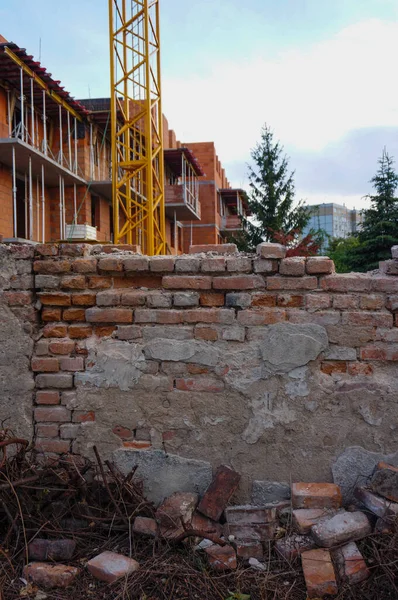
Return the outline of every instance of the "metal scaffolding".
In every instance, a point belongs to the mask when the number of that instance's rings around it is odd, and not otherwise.
[[[159,0],[109,0],[110,45],[111,57],[111,114],[112,170],[114,232],[115,243],[123,242],[140,244],[143,252],[149,255],[166,254],[165,223],[163,145],[160,73],[159,5]]]

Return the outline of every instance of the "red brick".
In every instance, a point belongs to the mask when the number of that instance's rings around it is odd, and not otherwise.
[[[83,309],[75,308],[71,308],[63,311],[63,320],[69,322],[75,322],[73,321],[84,322],[85,320],[85,310]]]
[[[129,429],[120,425],[116,425],[112,430],[113,433],[123,440],[127,440],[133,436],[133,432]]]
[[[88,288],[91,289],[104,289],[111,288],[112,285],[112,281],[110,277],[94,276],[90,276],[88,282]]]
[[[128,441],[124,441],[123,444],[124,447],[136,450],[145,450],[149,449],[153,446],[152,445],[150,441],[140,440],[132,440]]]
[[[362,555],[354,541],[350,543],[334,550],[333,554],[339,577],[341,581],[350,585],[354,585],[368,578],[370,574]]]
[[[102,309],[93,307],[86,310],[86,321],[90,323],[133,323],[133,314],[132,310],[128,309],[120,308],[106,308]]]
[[[264,557],[264,553],[263,546],[261,542],[247,542],[249,543],[237,542],[236,545],[236,553],[238,557],[244,560],[249,560],[250,558],[254,558],[261,561]]]
[[[333,260],[332,260],[327,257],[308,257],[306,263],[306,272],[309,274],[329,274],[334,272],[334,264]]]
[[[36,451],[47,452],[51,452],[59,454],[64,454],[70,452],[70,442],[66,440],[52,439],[40,438],[36,438],[35,447]]]
[[[305,272],[305,257],[289,257],[281,260],[279,267],[279,271],[281,275],[290,276],[303,276]]]
[[[373,368],[371,364],[367,363],[360,363],[362,362],[353,363],[349,362],[351,363],[348,363],[348,373],[352,376],[369,376],[373,374]]]
[[[39,404],[52,405],[56,405],[60,403],[60,394],[58,391],[46,390],[36,391],[36,403]]]
[[[72,271],[79,273],[95,273],[97,269],[97,260],[94,258],[79,258],[74,260],[72,264]]]
[[[221,293],[208,293],[204,292],[200,294],[200,306],[213,307],[224,306],[225,300],[225,295]]]
[[[56,322],[61,320],[62,314],[62,313],[61,309],[53,308],[43,308],[41,314],[42,321],[49,322]]]
[[[91,244],[81,243],[71,243],[63,243],[59,245],[59,251],[61,256],[80,257],[90,253],[91,248]]]
[[[243,310],[238,312],[237,319],[238,323],[242,325],[250,326],[261,325],[265,325],[277,323],[282,322],[286,320],[286,311],[282,309],[262,309],[258,309],[250,310]]]
[[[173,276],[164,276],[162,279],[162,284],[164,288],[169,289],[192,289],[196,290],[211,289],[211,277],[205,276],[182,276],[177,275]]]
[[[77,294],[73,294],[71,297],[72,305],[79,306],[94,306],[96,303],[96,294],[87,292],[85,293]]]
[[[38,422],[70,422],[70,410],[69,410],[62,406],[44,407],[39,406],[34,409],[35,421]]]
[[[278,294],[277,299],[277,305],[281,307],[302,307],[304,303],[304,296],[302,295],[284,294]]]
[[[36,434],[38,437],[47,438],[55,438],[59,436],[59,428],[58,424],[40,424],[36,426]]]
[[[209,564],[213,569],[218,571],[233,570],[237,568],[237,562],[235,550],[230,546],[227,545],[223,547],[216,545],[214,545],[204,549],[208,556]]]
[[[31,363],[32,371],[37,372],[59,372],[59,364],[57,358],[43,358],[33,357]]]
[[[321,279],[321,288],[328,291],[345,292],[365,292],[371,290],[371,278],[369,275],[353,274],[333,274],[335,275],[326,276]]]
[[[218,331],[217,329],[213,327],[201,326],[197,326],[194,331],[194,335],[195,339],[199,339],[207,341],[214,341],[218,340]]]
[[[393,327],[393,318],[392,314],[385,312],[346,312],[342,314],[342,324],[353,325],[365,326],[384,327]]]
[[[43,333],[44,337],[49,338],[62,338],[66,337],[67,333],[67,326],[62,324],[54,324],[52,325],[46,325],[43,330]]]
[[[354,309],[358,308],[359,300],[357,296],[349,294],[337,294],[333,296],[333,307],[336,309],[345,310]]]
[[[393,502],[398,502],[398,467],[386,463],[382,461],[377,464],[377,465],[371,481],[370,488],[376,493]]]
[[[197,323],[199,322],[204,323],[233,324],[235,317],[235,313],[233,309],[219,308],[200,308],[198,309],[189,309],[182,311],[182,320],[188,323]]]
[[[123,292],[121,295],[121,304],[125,306],[143,306],[146,302],[147,292],[138,290],[132,290],[127,292]]]
[[[109,326],[95,326],[94,329],[94,334],[98,337],[109,337],[117,330],[117,326],[113,326],[111,325]]]
[[[7,291],[2,294],[4,298],[10,306],[24,306],[29,305],[33,302],[33,297],[32,292],[24,291]]]
[[[202,259],[201,264],[201,271],[204,273],[214,273],[225,272],[226,268],[226,262],[225,257],[221,256],[216,257],[209,257]]]
[[[68,340],[64,340],[62,341],[55,341],[50,343],[49,346],[49,351],[54,354],[60,355],[64,355],[69,354],[75,349],[75,343],[72,341]]]
[[[307,509],[297,509],[292,511],[292,523],[295,530],[300,534],[309,534],[313,525],[317,523],[320,519],[330,514],[330,510],[318,508],[309,508]]]
[[[277,298],[277,296],[260,292],[255,292],[257,293],[252,294],[252,298],[251,302],[252,306],[265,307],[271,307],[276,306]]]
[[[134,533],[154,537],[157,535],[158,527],[156,520],[151,518],[138,516],[134,520],[132,529]]]
[[[70,325],[68,328],[68,334],[70,338],[75,339],[85,339],[91,336],[93,332],[93,330],[91,326],[87,325]]]
[[[280,244],[276,243],[263,242],[257,246],[256,251],[257,255],[262,258],[269,259],[283,259],[286,254],[286,247]]]
[[[398,361],[398,346],[395,344],[386,344],[380,343],[378,344],[366,346],[360,349],[360,360],[369,360],[382,361],[386,360],[391,361]]]
[[[384,296],[376,295],[365,295],[360,298],[360,308],[364,310],[378,310],[384,308]]]
[[[220,380],[213,377],[196,377],[194,378],[188,378],[176,379],[175,385],[178,390],[198,392],[220,392],[224,390],[224,383]]]
[[[82,410],[74,410],[73,413],[72,420],[74,423],[78,423],[93,422],[96,420],[95,417],[95,413],[96,412],[92,411],[87,412]]]
[[[58,256],[58,246],[55,244],[37,244],[34,249],[35,253],[36,254],[42,256]]]
[[[108,258],[103,258],[99,260],[98,264],[98,268],[103,271],[119,272],[123,271],[123,262],[121,258],[107,257]]]
[[[339,486],[329,483],[293,483],[291,487],[292,501],[292,505],[294,509],[303,508],[327,508],[336,509],[341,506],[342,498]]]
[[[240,481],[240,474],[229,467],[222,465],[217,470],[212,482],[203,496],[198,506],[198,511],[209,518],[215,521],[218,521],[232,496],[237,489]]]
[[[113,277],[113,286],[115,289],[122,288],[143,288],[156,289],[162,287],[162,275],[143,275],[131,277]]]
[[[122,259],[125,272],[149,271],[149,261],[148,257],[140,256],[131,256]]]
[[[74,372],[77,371],[83,371],[84,369],[84,359],[81,357],[63,357],[61,358],[60,359],[60,364],[61,370],[66,371]]]
[[[398,292],[398,277],[376,277],[378,276],[372,278],[372,290],[376,291],[381,292],[393,293]]]
[[[262,542],[269,541],[274,539],[277,527],[276,521],[269,523],[239,524],[230,524],[228,523],[224,525],[224,536],[233,536],[236,542]]]
[[[219,254],[233,254],[237,252],[237,248],[236,244],[230,243],[224,244],[213,244],[191,245],[189,248],[189,254],[206,253],[210,253],[208,252]]]
[[[87,566],[88,571],[97,579],[111,584],[121,578],[127,579],[128,575],[139,569],[139,563],[133,559],[127,557],[113,552],[106,551],[88,561]]]
[[[243,505],[238,506],[230,506],[225,509],[225,516],[226,520],[229,524],[244,525],[260,524],[274,522],[276,518],[276,508],[268,506],[258,507],[260,506]]]
[[[268,290],[277,290],[275,291],[284,290],[288,291],[293,290],[312,290],[317,288],[318,282],[316,276],[305,276],[298,278],[289,278],[276,275],[271,277],[267,277],[266,282],[266,286]]]
[[[62,277],[61,282],[61,288],[66,289],[76,289],[81,290],[85,289],[86,285],[86,280],[84,276],[82,275],[72,275],[74,276],[70,276]]]
[[[331,557],[330,552],[325,549],[316,549],[301,553],[302,564],[307,590],[307,594],[309,598],[321,598],[327,595],[337,595],[338,589]]]
[[[321,294],[315,293],[313,294],[308,294],[306,297],[306,306],[308,310],[317,310],[328,309],[331,305],[331,297],[327,294]]]
[[[213,288],[219,290],[221,289],[230,290],[255,289],[264,288],[265,284],[263,277],[259,275],[237,275],[235,276],[225,276],[215,277],[213,280]]]
[[[58,306],[71,306],[71,298],[70,294],[59,292],[47,292],[38,294],[39,299],[43,305]]]
[[[66,260],[40,260],[38,261],[34,261],[33,265],[33,269],[35,273],[46,274],[63,273],[71,272],[71,263]]]
[[[344,361],[323,361],[321,364],[321,371],[326,374],[329,375],[336,373],[346,373],[347,371],[347,363]]]

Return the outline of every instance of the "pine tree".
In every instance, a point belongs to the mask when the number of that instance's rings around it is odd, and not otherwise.
[[[363,212],[363,223],[358,236],[358,246],[349,252],[349,261],[352,269],[363,272],[378,268],[378,262],[391,258],[391,247],[398,244],[398,199],[395,195],[398,184],[398,176],[394,169],[394,160],[384,148],[381,158],[378,160],[379,169],[371,181],[377,194],[367,196],[371,201],[371,207]]]
[[[258,243],[264,241],[275,242],[280,239],[280,235],[299,234],[308,222],[310,217],[308,210],[302,202],[295,203],[294,172],[289,172],[289,162],[279,141],[274,141],[274,135],[271,129],[266,125],[262,128],[260,141],[251,152],[253,167],[249,166],[249,179],[250,185],[249,204],[253,217],[253,221],[243,219],[243,231],[233,239],[241,250],[253,251]]]

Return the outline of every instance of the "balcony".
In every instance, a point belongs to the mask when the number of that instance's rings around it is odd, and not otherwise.
[[[199,188],[198,177],[204,174],[200,166],[190,150],[187,148],[180,148],[176,149],[165,149],[164,156],[166,178],[165,187],[165,212],[168,217],[177,220],[187,221],[200,220],[201,216],[199,197]]]
[[[222,217],[221,228],[222,231],[229,232],[233,232],[238,231],[242,229],[242,224],[241,217],[237,215],[228,215]]]
[[[201,217],[199,200],[187,185],[179,184],[171,185],[166,183],[165,188],[165,205],[166,215],[171,218],[175,216],[177,220],[200,220]]]

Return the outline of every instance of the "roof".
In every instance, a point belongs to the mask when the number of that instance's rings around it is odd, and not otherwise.
[[[34,56],[27,54],[25,49],[12,42],[4,43],[0,43],[0,79],[5,81],[15,88],[19,89],[20,85],[20,67],[4,52],[8,48],[38,77],[53,91],[82,117],[86,117],[90,112],[81,103],[73,98],[64,88],[59,80],[55,80],[52,76],[40,62],[34,60]],[[38,106],[42,106],[42,90],[36,85],[34,88],[34,101]],[[46,110],[50,113],[55,111],[55,107],[58,111],[58,105],[49,96],[46,100]],[[28,87],[30,78],[28,74],[24,73],[23,78],[26,89],[26,94],[30,96],[30,91]]]
[[[227,203],[236,203],[238,193],[241,198],[242,202],[247,214],[249,215],[251,214],[247,192],[240,188],[224,188],[219,190],[220,193]]]
[[[185,147],[174,149],[164,149],[164,159],[167,164],[177,176],[182,176],[182,156],[185,156],[186,160],[192,167],[194,171],[197,176],[204,176],[205,174],[199,162],[193,153],[189,148]]]

